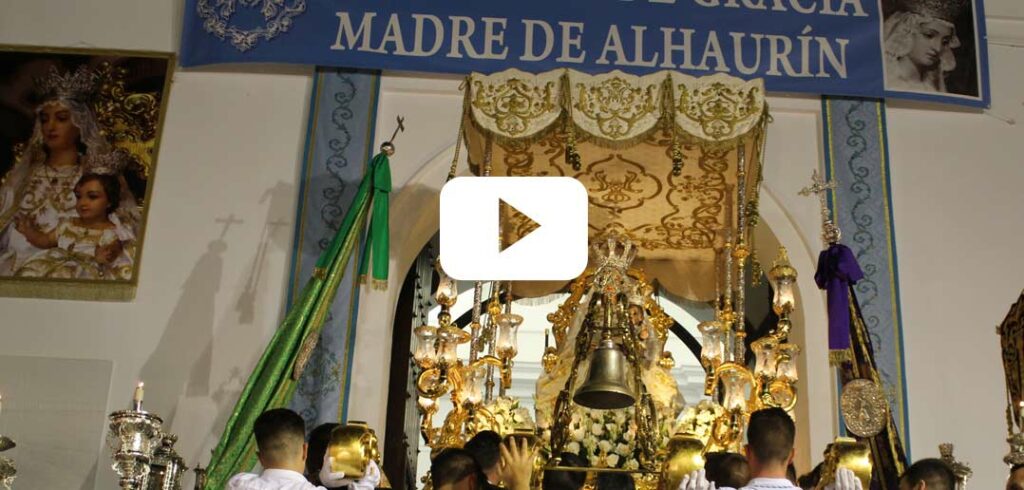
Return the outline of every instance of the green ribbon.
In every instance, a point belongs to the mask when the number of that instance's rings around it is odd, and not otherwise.
[[[373,159],[369,173],[372,177],[373,196],[372,213],[370,220],[367,242],[364,246],[359,268],[359,278],[365,283],[368,266],[372,260],[372,286],[376,289],[385,289],[387,285],[389,261],[389,194],[392,189],[391,174],[387,156],[381,153]]]
[[[363,179],[337,233],[329,246],[318,259],[313,275],[275,333],[249,378],[235,406],[211,458],[208,468],[205,490],[221,490],[234,474],[251,469],[257,461],[253,425],[257,417],[268,409],[286,407],[294,394],[301,371],[310,354],[345,273],[346,267],[365,224],[372,203],[373,213],[368,248],[372,243],[374,263],[373,277],[387,279],[388,238],[387,233],[388,192],[391,188],[389,161],[387,155],[379,154],[370,162],[370,170]],[[379,268],[380,257],[383,257],[383,269]]]

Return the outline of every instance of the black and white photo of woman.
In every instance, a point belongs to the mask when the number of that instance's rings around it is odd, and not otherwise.
[[[884,18],[882,32],[887,90],[927,93],[941,93],[958,94],[977,97],[979,92],[977,51],[975,41],[973,6],[969,0],[883,0],[883,10]]]

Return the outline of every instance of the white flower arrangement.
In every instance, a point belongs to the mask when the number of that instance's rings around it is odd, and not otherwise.
[[[534,421],[529,412],[529,410],[521,406],[518,399],[511,397],[498,397],[485,406],[486,410],[493,416],[493,427],[489,428],[500,434],[505,435],[510,434],[517,429],[534,429],[535,425]]]
[[[692,434],[702,441],[706,444],[710,440],[711,431],[714,421],[723,414],[722,408],[718,405],[713,403],[708,400],[703,400],[697,404],[689,406],[678,415],[673,432],[686,433]]]
[[[594,410],[576,407],[572,415],[568,431],[570,440],[567,444],[565,450],[579,455],[588,461],[591,466],[637,470],[640,466],[637,458],[636,435],[637,428],[632,408],[617,410]],[[664,447],[671,435],[674,422],[671,418],[663,417],[658,428],[658,447]]]

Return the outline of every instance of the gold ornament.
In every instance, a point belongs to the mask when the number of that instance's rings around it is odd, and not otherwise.
[[[865,379],[858,379],[850,382],[844,387],[841,397],[841,409],[846,425],[850,432],[860,437],[867,438],[875,436],[885,428],[888,415],[888,402],[882,389],[873,381]]]
[[[861,482],[863,488],[870,488],[872,469],[871,451],[867,445],[850,438],[838,437],[826,450],[826,455],[821,474],[820,488],[824,488],[828,485],[834,483],[836,471],[841,468],[850,469]]]
[[[347,477],[359,478],[364,475],[367,467],[371,461],[379,463],[378,440],[373,430],[367,426],[365,422],[352,421],[345,425],[339,426],[332,431],[327,451],[332,456],[332,472],[344,472]]]

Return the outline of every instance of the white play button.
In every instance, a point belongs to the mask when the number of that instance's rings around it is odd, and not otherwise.
[[[580,276],[587,263],[588,205],[586,188],[577,180],[567,177],[461,177],[448,182],[440,193],[440,258],[442,267],[451,277],[461,280],[567,280]],[[508,206],[525,218],[517,220],[519,240],[508,244],[499,244],[500,216],[507,216],[512,213],[502,213],[502,206]]]

